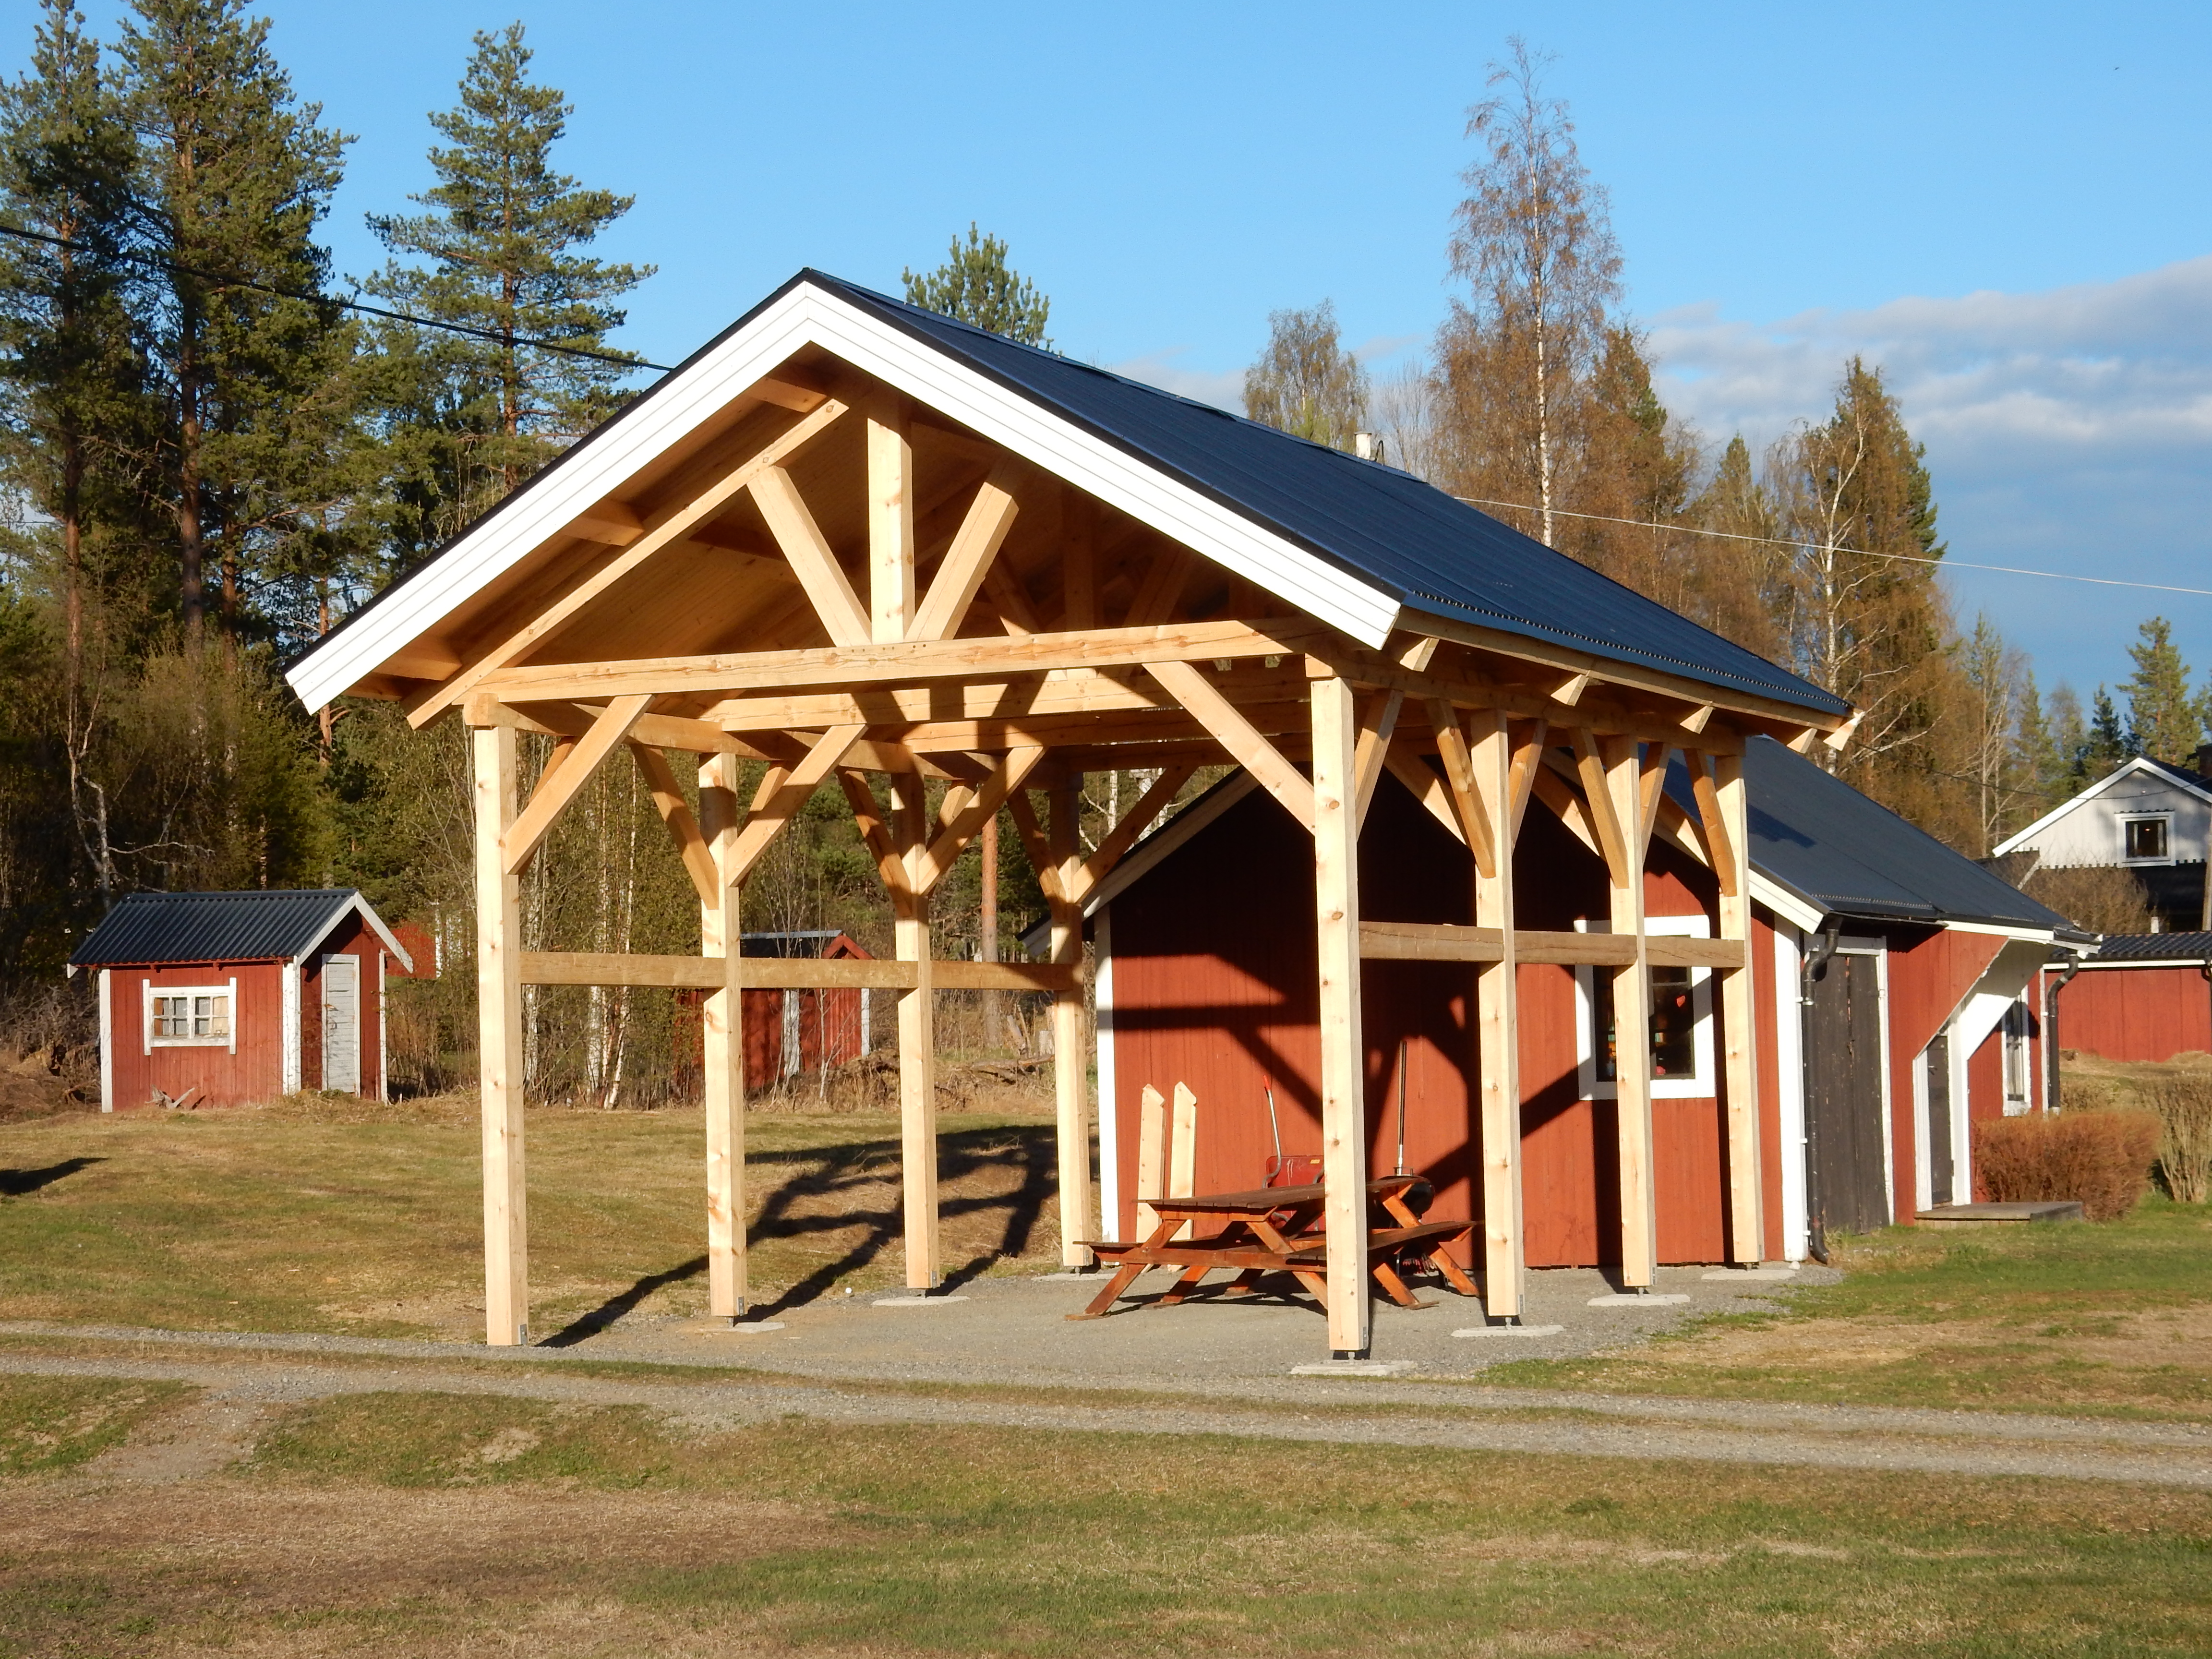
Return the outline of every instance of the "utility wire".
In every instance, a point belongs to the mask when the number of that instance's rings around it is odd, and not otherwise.
[[[527,337],[514,337],[467,325],[421,317],[358,301],[290,290],[244,278],[216,275],[149,255],[125,252],[117,256],[125,261],[175,275],[186,276],[222,287],[235,287],[311,304],[325,305],[416,326],[469,336],[501,345],[522,347],[586,359],[627,369],[645,368],[665,374],[670,372],[669,366]],[[0,222],[0,234],[62,248],[90,251],[87,244]]]
[[[1832,550],[1854,556],[2085,583],[2212,598],[2211,589],[2095,577],[1933,557],[1839,547]],[[1801,539],[1771,538],[1552,508],[1554,516],[1778,546],[1802,547],[1810,544]],[[1528,504],[1467,497],[1455,497],[1468,504],[1540,514],[1546,509]]]

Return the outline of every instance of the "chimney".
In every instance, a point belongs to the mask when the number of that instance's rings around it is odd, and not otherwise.
[[[2212,743],[2198,745],[2194,757],[2194,769],[2201,775],[2212,779]]]
[[[1362,431],[1355,433],[1355,455],[1360,459],[1380,460],[1380,446],[1376,434],[1371,432]],[[2203,758],[2203,751],[2200,750],[2200,760]],[[2205,745],[2209,749],[2212,749],[2212,745]]]

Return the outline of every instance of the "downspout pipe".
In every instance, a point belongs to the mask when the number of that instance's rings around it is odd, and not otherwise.
[[[2081,969],[2081,954],[2077,951],[2069,954],[2066,966],[2055,981],[2045,985],[2042,1042],[2047,1059],[2045,1082],[2045,1112],[2053,1114],[2063,1109],[2060,1073],[2058,994]],[[2199,965],[2212,984],[2212,958]]]

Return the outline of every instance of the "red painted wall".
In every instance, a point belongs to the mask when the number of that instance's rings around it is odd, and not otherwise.
[[[1201,1191],[1258,1185],[1273,1147],[1266,1101],[1272,1088],[1286,1154],[1320,1151],[1311,844],[1268,796],[1251,794],[1113,903],[1115,1072],[1123,1212],[1113,1224],[1120,1237],[1133,1231],[1140,1091],[1186,1083],[1199,1097],[1196,1182]],[[1437,1184],[1437,1218],[1478,1217],[1479,1114],[1471,1109],[1477,1069],[1468,1018],[1474,971],[1436,963],[1364,963],[1363,1012],[1370,1168],[1387,1171],[1397,1160],[1398,1086],[1403,1053],[1407,1164]],[[1620,1259],[1613,1103],[1577,1099],[1577,1014],[1571,969],[1536,964],[1519,969],[1525,1239],[1531,1265],[1584,1265]],[[1395,781],[1379,788],[1360,848],[1361,913],[1370,920],[1466,922],[1472,915],[1466,854]],[[1717,1102],[1709,1098],[1653,1103],[1660,1253],[1669,1262],[1724,1259],[1725,1134]],[[1605,917],[1607,895],[1601,862],[1541,810],[1530,811],[1516,852],[1516,918],[1525,928],[1571,930],[1577,917]],[[1691,915],[1706,908],[1712,887],[1705,871],[1664,846],[1655,848],[1645,899],[1651,915]]]
[[[274,1096],[282,1088],[283,968],[275,963],[246,963],[109,969],[110,1030],[102,1034],[113,1107],[122,1109],[152,1104],[156,1086],[177,1099],[196,1086],[204,1091],[193,1104],[225,1105]],[[154,1047],[148,1052],[144,1010],[145,987],[222,986],[234,976],[239,981],[233,1018],[238,1042],[235,1055],[226,1046]]]
[[[326,956],[346,954],[356,956],[359,963],[360,1094],[366,1098],[381,1097],[380,1066],[382,1011],[378,977],[378,958],[385,953],[375,933],[356,913],[349,915],[311,954],[302,968],[301,1085],[307,1090],[324,1088],[322,1044],[322,964]],[[386,975],[396,975],[400,965],[395,957],[386,963]]]
[[[2058,995],[2058,1041],[2062,1050],[2074,1050],[2115,1061],[2164,1062],[2185,1052],[2212,1052],[2212,990],[2195,967],[2148,967],[2130,969],[2083,969]]]
[[[1907,1221],[1916,1213],[1919,1126],[1915,1120],[1913,1068],[1918,1056],[1992,962],[2006,941],[1998,937],[1948,930],[1899,928],[1889,933],[1888,982],[1893,1195],[1893,1214]],[[1969,1066],[1970,1100],[1976,1085]]]

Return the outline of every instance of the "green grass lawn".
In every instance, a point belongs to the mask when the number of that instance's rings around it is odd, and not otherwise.
[[[1581,1360],[1518,1362],[1491,1370],[1487,1380],[1534,1386],[1881,1404],[2212,1417],[2212,1211],[2151,1197],[2131,1216],[2112,1223],[1962,1231],[1899,1227],[1839,1243],[1835,1263],[1847,1273],[1841,1284],[1794,1291],[1771,1313],[1715,1316],[1641,1349]]]
[[[0,1316],[201,1329],[294,1330],[481,1340],[482,1291],[479,1133],[471,1112],[452,1101],[383,1109],[306,1103],[258,1111],[70,1115],[0,1125]],[[682,1315],[704,1312],[703,1126],[697,1110],[636,1112],[532,1111],[527,1142],[534,1328],[548,1331],[609,1305]],[[899,1282],[897,1122],[883,1115],[762,1115],[748,1128],[753,1300],[845,1283],[864,1289]],[[942,1118],[945,1261],[951,1271],[1000,1261],[1034,1272],[1058,1256],[1049,1122],[975,1112]]]
[[[219,1548],[161,1528],[118,1536],[141,1500],[121,1493],[91,1522],[33,1478],[0,1484],[17,1529],[0,1518],[0,1647],[26,1653],[399,1652],[1186,1655],[1656,1653],[1710,1656],[1965,1656],[2176,1654],[2212,1651],[2212,1498],[2106,1486],[991,1430],[775,1424],[731,1433],[686,1433],[634,1410],[395,1392],[298,1407],[266,1431],[252,1461],[188,1493],[233,1542]],[[87,1524],[106,1527],[109,1546],[90,1559],[72,1549]]]

